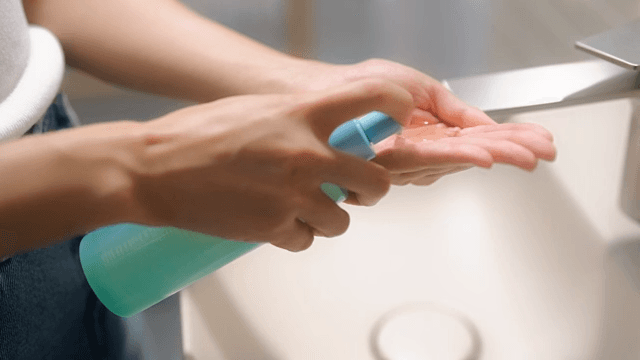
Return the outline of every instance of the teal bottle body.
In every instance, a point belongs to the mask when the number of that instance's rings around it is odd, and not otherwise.
[[[127,317],[142,311],[235,259],[257,247],[257,243],[236,242],[180,229],[168,227],[151,227],[126,223],[101,228],[85,236],[80,245],[80,256],[82,267],[89,284],[103,304],[116,315]]]
[[[125,223],[100,228],[86,235],[81,242],[79,253],[82,267],[89,284],[102,303],[115,314],[124,317],[132,316],[155,304],[257,247],[260,243],[232,241],[195,232],[169,227],[154,227]],[[368,160],[376,156],[370,145],[400,131],[400,125],[386,115],[378,112],[373,112],[361,118],[344,123],[333,132],[329,140],[331,146]],[[321,189],[335,201],[345,200],[347,192],[334,184],[324,183]]]

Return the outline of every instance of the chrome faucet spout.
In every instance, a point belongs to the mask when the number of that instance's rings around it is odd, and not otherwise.
[[[464,101],[483,110],[499,122],[510,116],[527,111],[553,108],[625,97],[638,96],[640,81],[638,69],[640,69],[640,19],[615,29],[576,42],[576,48],[601,58],[596,60],[539,67],[457,79],[445,80],[444,83],[450,90]]]
[[[640,95],[637,84],[639,80],[638,72],[625,69],[602,60],[588,61],[539,67],[449,80],[443,82],[451,91],[464,101],[484,111],[495,120],[500,122],[513,115],[520,113],[612,99]]]

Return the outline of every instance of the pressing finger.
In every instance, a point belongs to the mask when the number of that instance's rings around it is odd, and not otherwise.
[[[454,126],[464,128],[482,125],[491,125],[496,123],[483,112],[476,108],[469,106],[454,95],[441,84],[433,84],[429,87],[428,91],[431,103],[426,105],[429,108],[423,109],[431,112],[442,121]]]
[[[411,95],[403,88],[391,82],[377,79],[369,79],[352,83],[333,89],[316,93],[310,93],[303,104],[308,120],[321,140],[326,141],[335,128],[345,122],[373,111],[379,111],[389,116],[401,124],[406,125],[413,109],[413,101]]]
[[[368,162],[354,156],[337,151],[335,151],[335,155],[338,159],[327,166],[324,170],[323,181],[328,182],[349,190],[357,194],[358,201],[364,205],[374,205],[388,192],[390,185],[389,173],[384,167],[372,162]]]

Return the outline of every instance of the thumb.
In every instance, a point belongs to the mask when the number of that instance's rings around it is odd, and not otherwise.
[[[372,111],[379,111],[389,116],[402,125],[408,124],[411,113],[414,107],[411,94],[403,88],[389,81],[378,79],[369,79],[351,83],[342,86],[319,92],[310,93],[306,103],[305,115],[315,133],[325,142],[335,128],[345,122],[363,115]]]
[[[468,105],[458,98],[440,83],[437,83],[428,88],[429,97],[433,102],[425,106],[425,110],[430,111],[442,121],[451,125],[466,128],[482,125],[494,125],[497,123],[493,120],[481,110]]]

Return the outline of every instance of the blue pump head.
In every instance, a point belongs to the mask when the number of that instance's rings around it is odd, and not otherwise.
[[[376,155],[371,147],[371,143],[375,144],[394,134],[399,133],[402,129],[401,125],[385,114],[380,112],[374,111],[360,118],[348,121],[338,126],[330,136],[328,141],[331,146],[338,149],[367,160],[371,160]],[[321,186],[322,190],[332,199],[338,203],[346,199],[348,195],[348,191],[330,183],[323,183]]]
[[[401,125],[384,113],[374,111],[360,118],[349,121],[336,128],[329,138],[329,144],[335,148],[347,152],[364,159],[369,160],[375,157],[375,153],[371,147],[371,143],[375,144],[392,135],[400,132],[402,129]]]

